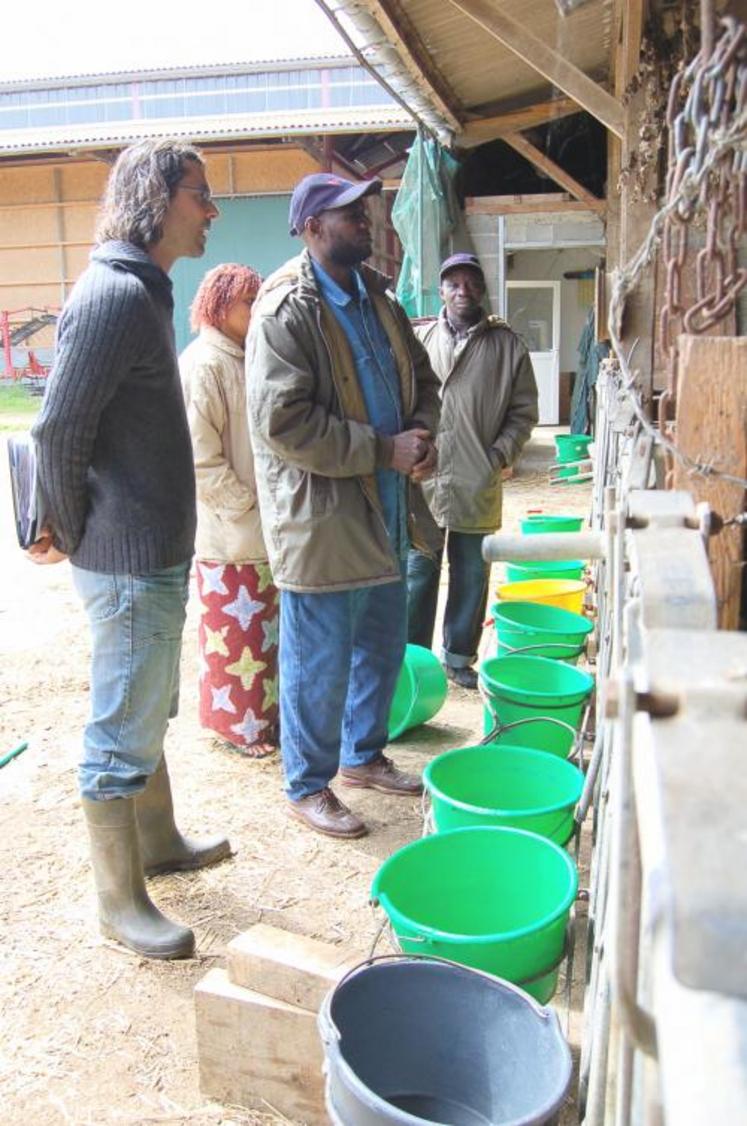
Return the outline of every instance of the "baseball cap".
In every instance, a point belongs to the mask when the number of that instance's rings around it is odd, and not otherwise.
[[[448,258],[441,264],[439,276],[442,280],[446,273],[455,268],[460,267],[468,267],[477,270],[484,279],[484,273],[478,257],[472,253],[461,252],[453,255]]]
[[[316,173],[305,176],[296,186],[291,197],[289,218],[291,235],[300,235],[307,219],[325,210],[341,208],[367,195],[380,193],[383,185],[381,180],[373,179],[356,183],[330,173]]]

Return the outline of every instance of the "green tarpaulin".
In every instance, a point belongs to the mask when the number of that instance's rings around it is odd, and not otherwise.
[[[437,315],[441,304],[438,294],[439,265],[448,252],[448,237],[457,225],[459,210],[452,183],[459,163],[437,142],[418,133],[405,167],[400,188],[392,210],[392,221],[403,247],[404,258],[396,289],[397,297],[410,317]]]

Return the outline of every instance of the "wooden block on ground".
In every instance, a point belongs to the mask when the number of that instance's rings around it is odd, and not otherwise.
[[[365,956],[346,947],[338,946],[289,932],[264,924],[257,924],[232,940],[227,946],[227,966],[229,979],[235,984],[306,1009],[316,1011],[329,990],[337,983],[347,970],[364,960]]]
[[[215,967],[195,987],[196,1024],[201,1092],[220,1101],[263,1110],[274,1108],[293,1122],[313,1126],[325,1126],[328,1120],[324,1107],[324,1087],[322,1075],[323,1050],[317,1029],[315,1013],[240,987],[231,982],[224,970]]]

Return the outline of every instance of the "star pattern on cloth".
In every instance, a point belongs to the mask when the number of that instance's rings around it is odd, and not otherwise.
[[[226,685],[219,688],[211,687],[212,699],[212,711],[224,711],[230,714],[237,714],[238,710],[231,699],[231,685]]]
[[[255,566],[259,582],[257,588],[258,593],[263,593],[272,582],[272,575],[270,567],[268,563],[258,563]]]
[[[278,704],[278,683],[277,678],[267,678],[264,683],[264,693],[262,705],[263,711],[267,711],[274,705]]]
[[[242,630],[246,630],[256,614],[264,609],[263,603],[252,599],[246,587],[242,585],[238,589],[237,597],[234,602],[226,604],[223,608],[224,613],[238,620]]]
[[[248,647],[244,647],[240,659],[231,665],[226,665],[225,670],[228,674],[240,678],[242,686],[245,690],[250,690],[258,673],[267,668],[266,662],[258,661],[253,659],[251,651]]]
[[[223,581],[223,576],[225,572],[225,565],[221,564],[211,567],[205,564],[199,565],[203,589],[203,594],[214,593],[224,595],[229,593],[228,589]]]
[[[212,653],[216,653],[224,657],[229,657],[229,650],[225,640],[225,634],[229,628],[227,625],[218,630],[212,630],[205,624],[205,644],[204,651],[206,656]]]
[[[257,742],[262,731],[268,726],[268,722],[263,720],[258,720],[252,709],[248,709],[245,714],[241,724],[231,725],[231,731],[240,736],[249,744]]]
[[[264,637],[261,648],[263,653],[278,645],[279,621],[276,617],[274,620],[261,622]]]

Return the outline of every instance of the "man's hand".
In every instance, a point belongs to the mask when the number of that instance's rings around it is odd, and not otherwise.
[[[36,564],[53,564],[61,562],[69,558],[66,554],[60,551],[54,546],[52,533],[48,528],[44,528],[39,538],[26,550],[26,554],[30,561]]]
[[[393,436],[393,452],[390,468],[406,475],[414,475],[413,471],[422,464],[428,464],[426,475],[430,472],[435,464],[435,449],[430,432],[422,429],[412,429],[400,433]]]
[[[426,452],[422,459],[414,466],[410,476],[414,482],[419,483],[428,478],[433,474],[437,466],[437,450],[434,441],[429,441]]]

